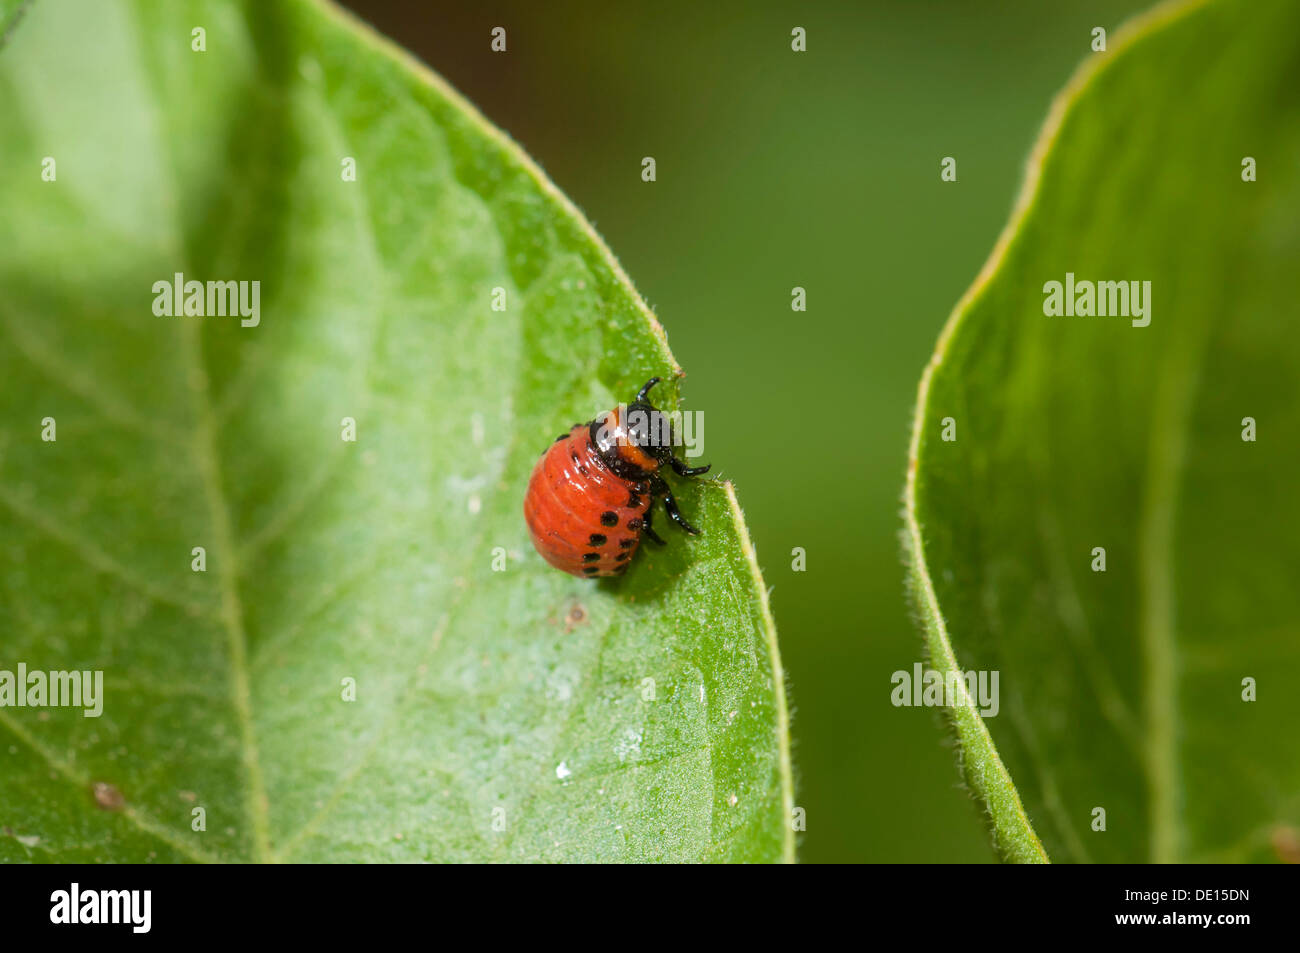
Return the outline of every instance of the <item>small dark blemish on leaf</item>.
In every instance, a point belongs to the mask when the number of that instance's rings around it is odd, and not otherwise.
[[[1274,851],[1279,861],[1283,863],[1294,864],[1300,863],[1300,832],[1296,828],[1285,825],[1278,825],[1271,831],[1271,840]]]
[[[101,781],[92,784],[92,794],[97,805],[103,810],[120,811],[125,805],[125,800],[120,790],[110,783]]]

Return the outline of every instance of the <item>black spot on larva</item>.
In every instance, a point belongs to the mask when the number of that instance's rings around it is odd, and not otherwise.
[[[629,563],[624,562],[616,567],[613,574],[621,575],[625,572],[628,567]]]
[[[585,566],[582,571],[586,575],[594,575],[599,571],[598,567],[592,566]]]
[[[638,517],[628,521],[627,526],[628,530],[636,531],[641,529],[643,523],[642,519]]]
[[[596,552],[583,553],[583,563],[592,563],[597,562],[600,558],[600,554]]]
[[[616,557],[616,561],[621,562],[626,561],[630,557],[631,553],[627,551],[619,553]]]
[[[606,511],[601,515],[600,520],[601,524],[608,527],[613,527],[618,525],[618,515],[613,511]]]
[[[607,541],[607,537],[605,535],[597,533],[592,533],[589,537],[589,544],[594,547],[599,547],[605,545]]]
[[[571,458],[574,463],[580,463],[579,457],[576,451],[571,450]]]
[[[630,494],[627,506],[630,508],[639,508],[642,502],[641,497],[634,492]]]
[[[636,545],[638,541],[635,537],[621,539],[619,542],[619,546],[623,549],[630,549]]]
[[[579,464],[578,469],[579,473],[584,476],[588,474],[588,470],[586,466]]]

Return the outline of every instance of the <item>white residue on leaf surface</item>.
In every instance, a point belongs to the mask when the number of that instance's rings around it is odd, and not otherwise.
[[[564,703],[569,702],[572,698],[577,675],[575,671],[568,667],[559,667],[547,676],[546,691],[547,698]]]
[[[624,730],[615,743],[614,750],[621,763],[630,760],[636,761],[640,756],[642,739],[641,730],[630,728]]]

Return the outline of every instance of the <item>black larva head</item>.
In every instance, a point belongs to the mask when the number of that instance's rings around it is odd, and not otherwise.
[[[591,423],[591,438],[602,458],[616,474],[629,478],[639,478],[654,472],[673,459],[674,436],[670,416],[658,410],[647,400],[647,393],[661,380],[657,376],[646,383],[637,394],[632,403],[603,415]]]
[[[627,406],[625,425],[629,440],[662,465],[673,456],[674,437],[670,416],[658,410],[644,398],[645,392],[657,382],[656,377],[644,387],[633,402]]]

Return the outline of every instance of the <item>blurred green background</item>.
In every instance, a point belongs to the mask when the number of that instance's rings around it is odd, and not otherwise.
[[[667,329],[672,349],[687,372],[686,407],[705,412],[704,459],[736,483],[769,585],[792,694],[798,804],[808,811],[799,857],[804,862],[992,861],[979,813],[962,791],[941,723],[933,711],[890,705],[890,674],[920,659],[921,643],[905,602],[898,540],[900,499],[912,407],[921,370],[949,311],[979,270],[1008,216],[1029,148],[1057,90],[1090,52],[1091,28],[1113,29],[1149,4],[1134,0],[776,4],[427,3],[416,0],[346,0],[346,5],[429,63],[524,147],[595,224]],[[940,159],[957,158],[957,182],[940,182]],[[807,313],[790,311],[792,287],[807,289]],[[641,157],[657,159],[657,182],[641,182]],[[507,29],[507,53],[490,51],[490,30]],[[789,49],[794,26],[807,29],[807,53]],[[793,547],[807,550],[806,572],[791,571]]]

